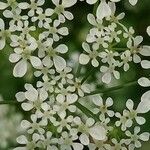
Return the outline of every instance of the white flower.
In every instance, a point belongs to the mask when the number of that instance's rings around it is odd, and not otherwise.
[[[21,9],[19,8],[17,8],[14,10],[9,11],[11,10],[5,10],[3,13],[3,14],[6,18],[10,18],[12,20],[9,22],[10,30],[13,31],[17,31],[15,30],[20,31],[22,26],[23,26],[23,20],[27,20],[28,18],[28,16],[24,15],[23,17],[21,14]]]
[[[89,63],[90,59],[92,59],[91,62],[92,66],[97,67],[99,66],[99,62],[98,62],[97,58],[99,55],[98,51],[93,49],[94,50],[91,50],[89,45],[87,43],[83,43],[82,46],[84,50],[88,53],[88,55],[83,53],[83,54],[80,55],[79,59],[79,63],[83,65],[85,65]]]
[[[58,115],[60,116],[64,116],[66,115],[66,111],[69,110],[71,112],[75,112],[76,110],[76,106],[73,104],[78,100],[78,96],[75,94],[69,94],[69,93],[65,96],[61,94],[58,94],[56,97],[56,99],[58,103],[55,107],[54,105],[56,112],[57,110]]]
[[[124,140],[122,138],[119,142],[114,138],[113,137],[112,142],[114,145],[111,149],[116,150],[127,150],[127,149],[125,145]]]
[[[48,67],[50,65],[52,64],[50,63],[53,63],[56,69],[60,71],[61,71],[66,67],[66,63],[65,59],[58,55],[59,53],[62,54],[66,53],[68,50],[68,48],[65,44],[61,44],[59,45],[55,48],[53,48],[53,40],[49,40],[48,42],[47,40],[47,45],[46,50],[45,50],[47,54],[44,58],[42,62],[43,62],[44,65]]]
[[[76,80],[72,83],[73,85],[72,87],[70,84],[69,89],[73,92],[77,91],[78,95],[81,97],[82,97],[86,94],[84,93],[90,93],[91,92],[91,88],[89,84],[85,83],[82,83],[82,80],[81,80],[77,78],[74,79]]]
[[[74,117],[70,115],[70,116],[63,115],[65,116],[60,116],[60,118],[56,120],[55,118],[52,120],[51,121],[55,127],[56,125],[57,127],[57,131],[58,133],[62,133],[64,129],[64,128],[68,130],[71,130],[72,129],[71,124],[73,121],[73,119]]]
[[[102,20],[102,19],[111,15],[111,10],[109,6],[106,2],[106,0],[101,0],[101,2],[97,9],[96,15],[98,19]]]
[[[128,137],[129,137],[131,138],[126,141],[130,144],[129,147],[131,146],[135,148],[140,148],[141,146],[141,142],[139,141],[148,141],[149,140],[150,134],[147,132],[141,133],[143,134],[139,134],[140,131],[140,127],[136,126],[134,129],[134,133],[133,134],[129,131],[127,131],[125,132]]]
[[[28,13],[29,16],[31,17],[35,15],[35,12],[41,9],[40,6],[44,5],[45,1],[46,0],[36,0],[38,1],[34,0],[30,0],[30,4],[29,4],[26,2],[22,2],[18,4],[18,6],[19,8],[24,10],[25,9],[30,9]]]
[[[20,28],[16,30],[23,32],[22,33],[22,35],[31,36],[30,33],[31,32],[35,31],[36,29],[36,27],[34,26],[29,26],[29,21],[25,20],[25,22],[24,20],[22,26],[18,27]],[[17,28],[14,28],[14,32],[16,29]]]
[[[92,96],[93,103],[97,106],[99,107],[94,108],[94,113],[100,113],[100,118],[105,118],[106,113],[109,117],[113,117],[114,115],[114,111],[107,109],[113,105],[113,101],[112,98],[108,97],[110,98],[107,98],[105,104],[103,101],[102,97],[98,95],[99,96]]]
[[[128,50],[127,50],[121,54],[121,57],[123,65],[124,71],[130,70],[129,69],[129,62],[133,61],[132,60],[131,52]]]
[[[124,18],[125,14],[126,13],[120,13],[119,15],[115,16],[116,10],[116,4],[114,3],[115,1],[114,2],[110,2],[108,3],[111,10],[111,15],[106,18],[106,19],[111,21],[115,23],[118,23],[120,19],[121,20]],[[116,1],[117,1],[118,0],[116,0]]]
[[[130,42],[134,37],[133,36],[135,32],[136,31],[132,28],[134,27],[130,27],[128,30],[126,27],[124,27],[125,33],[123,33],[123,37],[125,38],[129,38],[128,39]]]
[[[121,130],[124,131],[127,129],[127,123],[126,125],[127,120],[126,116],[122,115],[121,114],[117,112],[115,115],[118,119],[119,117],[119,121],[116,121],[115,124],[117,127],[121,126]]]
[[[45,125],[42,121],[38,121],[38,119],[36,115],[34,114],[32,114],[31,117],[31,122],[30,122],[26,120],[22,120],[21,125],[22,128],[28,131],[27,132],[27,133],[32,134],[37,131],[39,134],[44,134],[45,133],[45,129],[43,129]]]
[[[140,63],[141,61],[140,55],[139,57],[138,54],[140,51],[140,47],[139,46],[143,40],[143,37],[141,36],[137,36],[133,39],[133,43],[131,40],[128,41],[127,46],[131,51],[131,52],[133,55],[133,62],[136,63]]]
[[[37,144],[38,146],[39,144],[39,148],[44,149],[50,150],[50,149],[54,150],[58,150],[58,148],[56,146],[57,142],[58,144],[58,139],[54,138],[53,139],[53,134],[49,131],[45,133],[47,134],[45,135],[39,135],[40,139]]]
[[[45,101],[48,97],[48,93],[42,88],[38,90],[37,90],[30,85],[28,89],[27,87],[27,91],[25,93],[21,92],[17,93],[16,96],[18,102],[22,102],[21,107],[22,105],[23,110],[28,111],[33,110],[31,109],[35,109],[35,114],[39,117],[41,116],[42,112],[42,104],[43,106],[45,102],[46,103]]]
[[[63,131],[62,136],[59,140],[60,148],[62,150],[72,150],[73,147],[73,150],[83,150],[84,147],[83,146],[81,143],[77,143],[76,140],[78,139],[78,135],[77,137],[76,133],[72,133],[74,134],[70,133],[64,132]]]
[[[5,46],[6,42],[6,38],[9,37],[10,37],[10,31],[9,30],[5,30],[5,26],[4,22],[0,17],[0,50],[2,50]]]
[[[62,23],[66,22],[65,21],[65,18],[69,19],[67,20],[72,20],[73,18],[73,14],[68,11],[65,11],[65,8],[68,8],[74,5],[77,1],[78,0],[62,0],[62,2],[60,5],[60,0],[52,0],[53,3],[56,7],[54,11],[57,15],[58,13],[58,20]]]
[[[101,66],[100,71],[103,73],[102,80],[104,83],[109,84],[110,83],[112,79],[112,74],[116,79],[120,79],[120,75],[119,71],[116,71],[115,69],[116,65],[114,64],[110,65],[109,67],[103,66]]]
[[[88,14],[87,18],[89,23],[95,27],[93,28],[96,28],[101,31],[102,30],[103,32],[104,28],[103,21],[98,19],[92,14]],[[91,34],[93,30],[91,28]],[[95,31],[96,33],[96,30]]]
[[[128,116],[127,122],[126,123],[128,127],[131,127],[133,123],[133,119],[135,119],[138,124],[141,125],[145,123],[146,122],[145,118],[138,116],[138,114],[141,113],[137,110],[139,109],[134,109],[134,103],[130,98],[126,103],[126,107],[127,107],[129,111],[125,110],[124,109],[124,114],[127,118]]]
[[[32,22],[34,22],[38,21],[38,27],[40,28],[45,27],[45,24],[48,24],[52,22],[51,18],[49,17],[53,14],[53,10],[49,8],[44,11],[46,12],[43,12],[43,9],[38,9],[36,12],[36,14],[39,16],[33,16],[31,19]]]
[[[94,144],[93,142],[88,145],[89,149],[90,150],[110,150],[111,149],[111,145],[110,144],[106,144],[104,139],[104,141],[100,140],[102,141],[98,140],[94,140]]]
[[[56,75],[55,79],[58,81],[59,80],[60,80],[62,84],[71,83],[73,82],[73,77],[74,77],[72,73],[71,74],[72,68],[68,67],[65,67],[67,68],[63,68],[65,69],[61,71],[57,70],[56,70],[59,75]]]
[[[10,62],[14,63],[18,62],[17,63],[14,68],[13,73],[14,76],[17,77],[22,77],[26,74],[27,70],[27,65],[29,59],[33,67],[37,67],[41,66],[41,61],[38,57],[34,56],[31,56],[31,53],[37,48],[37,44],[35,39],[34,38],[29,36],[27,39],[26,39],[24,35],[19,37],[16,35],[12,35],[11,38],[12,41],[11,46],[16,48],[14,49],[15,53],[11,54],[9,58]]]
[[[123,32],[121,30],[115,31],[117,27],[118,26],[114,23],[112,23],[112,24],[107,27],[109,28],[106,28],[106,35],[109,36],[108,41],[108,42],[113,43],[111,42],[116,41],[118,44],[120,42],[120,38],[118,36]]]
[[[43,81],[47,81],[46,82],[49,80],[49,76],[51,76],[55,74],[55,70],[51,68],[53,65],[52,63],[51,66],[47,67],[43,66],[43,65],[39,67],[35,68],[38,70],[34,72],[34,74],[37,78],[38,77],[42,76]]]
[[[89,4],[94,4],[99,0],[87,0],[85,1]],[[109,1],[115,2],[119,2],[121,0],[111,0]],[[85,0],[81,0],[79,1],[83,1]]]
[[[14,150],[25,150],[29,149],[30,150],[34,149],[38,147],[37,141],[38,141],[40,137],[39,136],[37,133],[35,133],[32,135],[32,139],[30,140],[29,141],[25,135],[22,135],[17,138],[17,142],[21,145],[23,145],[23,146],[15,148]]]
[[[66,27],[62,27],[58,28],[60,24],[60,21],[56,20],[54,20],[53,25],[52,27],[51,25],[46,23],[44,27],[47,29],[48,29],[48,31],[44,31],[43,33],[45,37],[48,37],[52,35],[52,39],[55,41],[60,41],[58,40],[62,37],[60,36],[65,36],[69,34],[68,32],[68,28]]]
[[[17,4],[16,0],[7,0],[7,3],[1,2],[0,3],[0,10],[3,10],[10,6],[12,9],[16,8],[16,7],[18,3]]]

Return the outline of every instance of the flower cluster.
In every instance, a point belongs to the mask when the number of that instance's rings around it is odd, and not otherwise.
[[[16,77],[24,77],[31,67],[37,80],[36,85],[25,83],[25,91],[18,92],[16,95],[17,102],[21,103],[22,109],[30,114],[29,119],[25,119],[21,121],[21,126],[26,132],[24,135],[20,135],[17,139],[19,146],[13,150],[32,150],[36,149],[53,150],[83,150],[85,147],[91,150],[132,150],[141,147],[141,141],[148,141],[150,134],[147,132],[140,133],[140,127],[147,121],[141,115],[150,111],[150,103],[147,97],[150,96],[149,92],[143,95],[140,102],[136,108],[133,101],[130,98],[126,103],[126,107],[122,113],[113,110],[113,100],[110,96],[105,100],[102,96],[98,95],[90,96],[96,90],[96,86],[92,87],[92,83],[87,83],[85,79],[74,73],[72,69],[68,64],[64,56],[69,50],[68,45],[60,43],[62,38],[70,33],[68,28],[63,26],[65,22],[74,18],[73,14],[67,10],[76,4],[77,0],[51,0],[52,8],[48,8],[44,9],[45,0],[30,0],[30,2],[22,2],[20,3],[15,0],[7,0],[6,3],[0,1],[0,10],[3,10],[3,15],[9,22],[8,30],[3,19],[0,19],[0,49],[4,48],[7,40],[9,39],[10,45],[14,52],[9,57],[10,62],[15,63],[13,74]],[[92,27],[87,35],[86,40],[82,45],[84,52],[79,57],[79,62],[84,68],[90,61],[92,66],[99,69],[102,76],[102,81],[107,84],[111,82],[113,75],[116,79],[120,78],[119,68],[123,67],[124,72],[129,70],[131,62],[136,64],[140,63],[143,68],[149,68],[150,64],[149,60],[143,60],[141,56],[150,56],[150,46],[145,45],[141,46],[143,40],[143,36],[135,36],[133,27],[127,28],[120,22],[125,17],[125,13],[116,14],[116,3],[121,0],[112,0],[108,2],[105,0],[86,0],[90,4],[99,3],[95,14],[88,14],[87,18]],[[150,86],[150,81],[146,78],[142,78],[138,82],[145,86]],[[137,4],[137,0],[128,0],[133,5]],[[86,103],[91,104],[91,107],[81,104]],[[125,47],[118,47],[121,42]],[[83,99],[89,95],[89,99]],[[122,43],[122,38],[126,41]],[[134,131],[131,131],[135,125]],[[118,135],[116,136],[116,130]]]

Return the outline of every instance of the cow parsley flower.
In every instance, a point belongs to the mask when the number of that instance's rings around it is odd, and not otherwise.
[[[62,0],[62,2],[60,5],[60,0],[52,0],[53,3],[56,7],[54,11],[58,16],[58,20],[62,23],[64,23],[66,19],[65,18],[69,19],[67,20],[72,20],[73,18],[73,14],[68,11],[65,10],[65,9],[70,7],[74,5],[77,1],[78,0],[71,0],[73,1],[69,0]]]
[[[147,132],[146,132],[139,134],[140,130],[140,127],[136,126],[134,129],[134,131],[133,135],[130,131],[126,131],[125,133],[130,139],[127,140],[127,143],[129,143],[129,149],[132,148],[132,149],[136,148],[140,148],[141,146],[141,142],[139,141],[148,141],[150,136],[150,134]]]
[[[29,149],[29,150],[37,148],[38,146],[37,142],[40,138],[38,134],[36,133],[33,134],[31,139],[29,139],[24,135],[22,135],[17,138],[17,142],[22,146],[20,147],[18,147],[13,150],[22,150]]]
[[[18,102],[22,102],[21,107],[22,105],[23,110],[28,111],[32,110],[33,109],[35,110],[35,114],[38,116],[40,116],[42,112],[41,111],[41,106],[45,103],[46,103],[45,101],[48,97],[48,93],[42,88],[37,90],[31,85],[27,85],[30,87],[27,87],[27,91],[24,93],[25,92],[20,92],[16,94],[16,99],[17,97]]]
[[[66,27],[61,27],[59,28],[60,23],[59,20],[54,20],[52,27],[50,24],[45,23],[44,27],[49,31],[44,31],[43,34],[45,37],[51,37],[52,35],[52,39],[55,41],[60,41],[58,40],[62,37],[60,36],[65,36],[69,34],[68,32],[68,28]]]
[[[88,53],[88,55],[86,54],[81,54],[79,58],[79,60],[80,64],[84,65],[89,64],[87,63],[91,60],[89,59],[93,59],[91,61],[92,66],[97,67],[99,66],[99,62],[98,62],[97,58],[99,55],[98,51],[93,49],[94,50],[91,50],[89,45],[87,43],[83,43],[82,46],[84,50]]]
[[[15,63],[17,63],[14,68],[13,73],[14,76],[17,77],[21,77],[25,75],[27,71],[28,61],[29,59],[33,67],[37,67],[41,65],[41,61],[38,57],[34,56],[31,55],[34,50],[36,50],[37,46],[36,40],[32,37],[31,36],[25,37],[25,35],[18,36],[16,35],[12,35],[11,37],[12,43],[11,41],[11,46],[14,47],[14,52],[16,53],[11,54],[9,58],[10,62]]]
[[[114,116],[114,112],[112,110],[108,110],[108,107],[111,107],[113,105],[113,101],[110,97],[106,99],[106,101],[104,104],[102,97],[100,96],[92,96],[93,103],[98,107],[94,108],[94,113],[100,113],[100,118],[105,118],[106,114],[110,117],[113,117]]]

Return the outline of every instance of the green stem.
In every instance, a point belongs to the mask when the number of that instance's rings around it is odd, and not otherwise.
[[[75,104],[77,108],[81,110],[85,115],[94,119],[98,121],[99,121],[99,119],[97,115],[96,115],[91,111],[84,106],[78,102],[75,103]]]
[[[10,104],[18,104],[18,102],[16,101],[0,101],[0,105],[4,105],[8,104],[12,105]]]
[[[122,89],[130,86],[135,85],[139,82],[136,81],[133,81],[131,82],[117,86],[109,88],[98,90],[92,92],[88,94],[85,94],[85,98],[87,96],[90,96],[102,93],[110,92]]]
[[[90,69],[91,70],[87,72],[86,76],[82,79],[81,84],[82,84],[91,76],[93,71],[94,71],[95,68],[93,67],[94,68]]]
[[[76,74],[76,78],[77,77],[80,75],[81,67],[82,67],[80,63],[79,63]]]

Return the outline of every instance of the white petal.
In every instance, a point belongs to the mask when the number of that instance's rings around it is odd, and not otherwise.
[[[10,62],[14,63],[18,62],[21,58],[21,55],[14,53],[12,54],[10,54],[9,59]]]
[[[68,12],[70,11],[65,11],[64,13],[65,17],[69,20],[72,20],[74,18],[72,13]]]
[[[150,56],[150,46],[143,46],[142,50],[140,52],[141,55],[146,56]]]
[[[68,29],[67,27],[63,27],[59,29],[58,28],[58,33],[65,36],[69,34]]]
[[[46,89],[41,88],[43,89],[40,89],[40,93],[39,96],[41,100],[46,100],[48,97],[48,93],[44,90]]]
[[[102,81],[107,84],[109,84],[111,81],[111,73],[107,72],[109,73],[105,73],[102,78]]]
[[[20,9],[25,9],[29,8],[29,4],[25,2],[21,2],[23,3],[19,3],[18,6]]]
[[[106,105],[109,107],[113,105],[113,101],[112,98],[111,99],[110,97],[106,99]]]
[[[78,97],[76,94],[68,94],[67,97],[67,103],[68,101],[70,105],[71,104],[77,101]]]
[[[38,91],[37,90],[33,88],[34,89],[29,90],[25,92],[25,96],[28,100],[33,101],[37,100],[38,98]]]
[[[101,0],[101,2],[97,9],[96,15],[98,19],[102,20],[104,17],[107,17],[111,15],[111,10],[109,6],[106,2],[106,0]]]
[[[62,0],[62,5],[67,8],[68,7],[70,7],[74,5],[77,1],[78,0]]]
[[[57,7],[59,5],[59,1],[61,0],[52,0],[53,4],[55,4]]]
[[[137,116],[136,118],[135,118],[137,123],[140,125],[146,124],[144,123],[146,122],[145,118]]]
[[[72,146],[74,150],[83,150],[83,145],[80,143],[73,143]]]
[[[138,80],[138,84],[144,87],[150,87],[150,80],[148,78],[144,77],[143,77]]]
[[[106,137],[106,130],[104,129],[105,128],[99,125],[97,125],[95,126],[89,129],[91,130],[89,132],[92,137],[97,140],[104,140]]]
[[[129,0],[130,4],[134,6],[135,5],[137,4],[138,0]]]
[[[141,102],[139,104],[137,108],[137,112],[140,113],[148,113],[146,112],[150,111],[150,91],[149,91],[145,93],[144,93],[141,98]]]
[[[147,32],[150,37],[150,26],[147,27]]]
[[[33,107],[33,105],[29,103],[22,103],[21,106],[22,107],[24,111],[30,111]]]
[[[3,19],[0,18],[0,29],[3,30],[4,30],[5,26]]]
[[[134,104],[132,100],[130,98],[128,101],[127,99],[126,106],[129,110],[132,110],[134,106]]]
[[[85,65],[89,62],[90,58],[89,56],[85,54],[81,54],[79,57],[79,63],[83,65]]]
[[[24,92],[18,92],[15,96],[18,102],[22,102],[26,99],[25,96]]]
[[[27,61],[26,60],[22,60],[18,62],[15,66],[13,70],[13,75],[16,77],[22,77],[26,74],[27,70]]]
[[[33,67],[37,67],[41,66],[42,62],[41,61],[38,57],[34,56],[31,56],[30,59],[31,63]]]
[[[95,4],[97,1],[98,0],[86,0],[88,4]]]
[[[142,133],[139,137],[142,141],[148,141],[150,137],[150,133],[146,132]]]
[[[26,137],[23,135],[20,136],[16,139],[19,144],[27,144],[27,142],[28,142]]]
[[[55,68],[59,71],[62,71],[65,67],[66,69],[66,63],[65,59],[59,56],[56,56],[52,59],[54,60],[54,64]]]
[[[134,45],[137,46],[142,43],[143,39],[143,37],[141,36],[136,36],[134,39]]]
[[[104,105],[103,104],[103,100],[101,96],[99,95],[94,95],[96,96],[91,96],[91,100],[92,99],[94,104],[98,106]]]
[[[55,50],[58,52],[63,54],[67,52],[68,51],[68,47],[64,44],[60,44]]]
[[[3,15],[7,18],[12,18],[13,17],[13,13],[9,10],[5,10],[3,13]]]
[[[142,60],[141,63],[142,68],[147,69],[149,69],[150,67],[150,61],[146,60]]]
[[[8,4],[3,2],[0,2],[0,10],[3,10],[8,7]]]
[[[89,143],[89,137],[84,133],[82,133],[79,138],[80,142],[84,145],[88,145]]]

